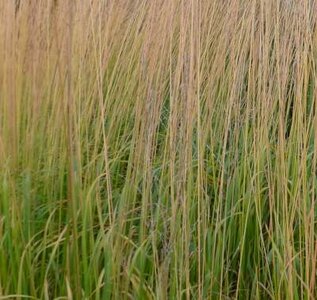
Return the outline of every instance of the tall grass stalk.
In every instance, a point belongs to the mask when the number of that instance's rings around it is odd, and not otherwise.
[[[67,0],[6,1],[0,3],[0,299],[313,299],[317,297],[316,274],[317,246],[316,216],[317,182],[317,37],[316,24],[317,2],[309,0],[229,0],[132,0],[100,1]]]

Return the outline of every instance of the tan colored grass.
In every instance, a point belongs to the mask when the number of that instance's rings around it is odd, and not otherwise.
[[[316,91],[316,5],[315,1],[253,0],[208,1],[204,0],[139,0],[93,1],[30,0],[26,1],[0,1],[0,298],[69,299],[314,299],[316,295],[316,187],[317,138]]]

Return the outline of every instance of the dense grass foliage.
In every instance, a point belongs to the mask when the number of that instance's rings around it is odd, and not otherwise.
[[[317,296],[316,275],[317,241],[316,219],[317,213],[317,32],[316,28],[317,2],[306,0],[114,0],[20,0],[2,0],[0,7],[0,299],[313,299]]]

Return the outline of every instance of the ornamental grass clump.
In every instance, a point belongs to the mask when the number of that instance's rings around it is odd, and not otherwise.
[[[75,1],[47,0],[10,1],[0,1],[0,299],[306,299],[316,299],[317,231],[316,227],[317,205],[317,1],[257,0],[157,0]]]

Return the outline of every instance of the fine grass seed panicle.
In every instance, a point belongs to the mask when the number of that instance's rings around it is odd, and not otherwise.
[[[317,230],[316,226],[317,208],[317,2],[310,0],[212,0],[92,0],[2,0],[0,4],[0,299],[317,299]]]

